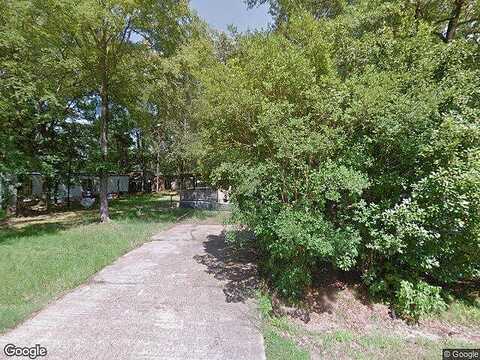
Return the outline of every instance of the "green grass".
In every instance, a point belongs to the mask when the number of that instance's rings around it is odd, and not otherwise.
[[[258,307],[264,321],[263,328],[263,333],[266,355],[268,360],[282,360],[286,359],[299,360],[307,360],[311,358],[308,352],[300,347],[290,338],[297,333],[294,326],[293,326],[284,318],[271,317],[272,305],[269,297],[266,295],[260,292],[257,294],[258,300]]]
[[[310,359],[309,353],[299,347],[291,340],[281,335],[273,328],[269,328],[264,331],[264,338],[266,355],[268,360],[306,360]]]
[[[169,207],[170,199],[151,196],[138,196],[114,201],[111,205],[111,213],[112,223],[104,225],[98,224],[96,210],[57,213],[47,221],[34,218],[25,219],[16,219],[15,227],[0,227],[0,333],[14,326],[64,292],[77,286],[123,254],[149,240],[152,235],[168,226],[181,217],[193,220],[206,218],[218,214]]]
[[[439,314],[435,314],[434,317],[448,322],[457,324],[469,327],[480,328],[480,298],[476,298],[476,299],[468,301],[464,300],[456,300],[450,304],[447,310]]]
[[[474,345],[461,341],[448,339],[432,340],[422,337],[409,338],[405,336],[392,335],[388,335],[380,330],[376,331],[367,331],[360,333],[345,329],[341,329],[323,334],[310,334],[316,345],[321,351],[323,355],[333,354],[345,356],[350,359],[389,359],[396,360],[415,358],[424,359],[436,359],[441,358],[442,349],[447,348],[464,348],[473,346]]]

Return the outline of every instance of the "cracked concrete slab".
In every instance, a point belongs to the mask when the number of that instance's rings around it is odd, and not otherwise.
[[[47,348],[48,353],[46,359],[172,359],[246,359],[250,360],[265,359],[262,335],[258,327],[259,320],[255,305],[251,300],[228,302],[224,292],[225,281],[217,279],[195,258],[206,255],[208,238],[218,238],[224,228],[218,225],[180,224],[155,236],[152,241],[125,255],[93,277],[90,282],[65,295],[16,328],[0,337],[1,357],[6,358],[2,350],[7,343],[31,347],[37,344]],[[215,246],[222,245],[216,240]]]

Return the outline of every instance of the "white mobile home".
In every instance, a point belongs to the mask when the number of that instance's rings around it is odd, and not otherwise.
[[[59,184],[55,195],[60,199],[67,199],[68,197],[72,200],[80,200],[84,192],[88,191],[94,194],[99,194],[100,185],[99,178],[95,176],[83,175],[75,177],[69,190],[66,184]],[[45,192],[45,183],[43,177],[40,173],[31,173],[28,183],[25,184],[26,188],[26,193],[33,198],[39,198],[43,196]],[[130,177],[127,175],[110,175],[108,181],[108,193],[127,193],[129,189],[129,183]]]

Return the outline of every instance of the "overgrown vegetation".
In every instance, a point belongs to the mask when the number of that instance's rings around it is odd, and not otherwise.
[[[478,86],[480,68],[478,2],[412,2],[379,0],[346,2],[330,10],[330,2],[304,2],[272,2],[277,18],[275,30],[268,33],[255,33],[233,39],[226,61],[214,63],[199,75],[204,87],[203,97],[199,99],[200,119],[203,130],[202,150],[205,154],[202,166],[216,184],[231,189],[237,220],[255,231],[264,271],[274,285],[286,298],[298,298],[312,283],[313,274],[326,264],[339,270],[358,270],[372,294],[391,301],[399,314],[414,321],[424,314],[445,308],[445,291],[459,282],[478,282],[480,274],[480,92]],[[321,12],[313,12],[310,6],[325,7]]]

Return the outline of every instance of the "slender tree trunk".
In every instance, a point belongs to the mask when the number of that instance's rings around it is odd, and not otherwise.
[[[160,190],[160,186],[159,169],[159,162],[160,156],[159,151],[157,151],[156,158],[156,191],[158,194]]]
[[[451,18],[449,21],[446,34],[445,39],[446,42],[450,42],[454,39],[458,26],[460,17],[464,3],[465,0],[456,0],[455,3],[454,8],[452,11]]]
[[[141,179],[141,192],[144,193],[146,192],[146,176],[145,169],[146,169],[144,152],[143,139],[142,135],[139,129],[136,131],[137,145],[137,149],[141,166],[141,170],[142,174]]]
[[[16,214],[17,194],[17,190],[15,186],[11,183],[10,183],[6,186],[7,202],[7,217],[12,216]],[[16,182],[16,178],[12,179],[9,180],[12,182]]]
[[[140,136],[139,138],[140,140],[140,153],[142,165],[142,191],[143,193],[147,192],[147,176],[145,172],[146,167],[145,160],[145,148],[143,134],[139,132]]]
[[[58,190],[59,182],[57,181],[54,182],[53,195],[54,201],[54,205],[55,207],[58,203]]]
[[[147,180],[146,167],[145,152],[145,148],[144,139],[142,135],[141,140],[141,154],[142,174],[142,191],[143,193],[148,192],[150,192],[150,189],[147,190]]]
[[[67,185],[67,208],[70,209],[71,205],[70,199],[71,187],[71,164],[72,160],[70,155],[68,166]]]
[[[24,203],[24,199],[23,196],[19,196],[16,198],[15,215],[18,217],[23,216],[25,213]]]
[[[107,195],[108,189],[108,174],[105,168],[107,162],[108,144],[107,136],[109,116],[109,107],[108,84],[106,70],[106,64],[103,64],[102,84],[100,88],[101,106],[100,146],[103,164],[100,174],[100,221],[103,223],[110,221]]]
[[[25,215],[24,214],[24,199],[23,194],[19,194],[18,188],[17,190],[17,194],[15,198],[15,214],[17,217]]]
[[[45,179],[45,208],[47,213],[51,210],[52,184],[51,178],[47,177]]]

